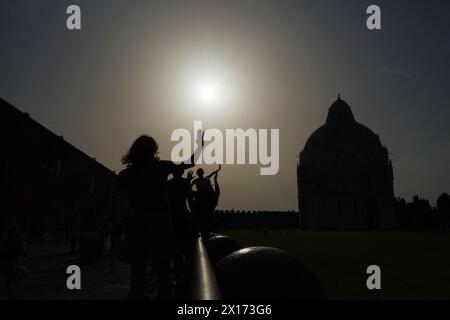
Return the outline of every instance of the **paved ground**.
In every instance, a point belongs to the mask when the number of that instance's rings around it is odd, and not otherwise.
[[[44,243],[38,243],[29,245],[29,253],[28,257],[22,259],[19,264],[25,266],[30,272],[29,277],[21,282],[18,287],[11,292],[5,293],[0,293],[0,300],[21,299],[86,299],[93,300],[116,299],[126,299],[129,286],[129,271],[127,265],[116,261],[115,270],[111,270],[111,265],[110,254],[107,253],[104,261],[90,266],[82,267],[82,290],[75,290],[71,291],[67,289],[66,284],[67,277],[66,270],[69,265],[79,265],[79,256],[75,254],[70,254],[68,248],[64,243],[58,242],[48,242]],[[1,288],[4,283],[0,283]]]
[[[331,299],[450,299],[450,232],[383,232],[351,233],[279,231],[265,235],[261,232],[242,231],[226,233],[247,246],[259,245],[280,248],[301,259],[314,270],[325,286]],[[0,299],[87,299],[92,300],[115,299],[126,299],[129,286],[129,271],[127,265],[117,261],[115,270],[111,271],[109,253],[103,262],[82,268],[82,291],[69,291],[66,287],[66,267],[78,263],[78,255],[69,255],[67,246],[56,241],[29,245],[29,256],[20,262],[30,271],[30,275],[12,292],[0,295]],[[382,270],[382,290],[375,292],[367,290],[366,283],[367,276],[366,271],[367,265],[378,264]]]

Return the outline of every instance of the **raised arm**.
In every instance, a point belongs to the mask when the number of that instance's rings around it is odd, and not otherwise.
[[[218,172],[221,170],[218,170],[215,174],[214,176],[215,192],[218,198],[220,195],[220,189],[218,181]]]
[[[208,179],[214,176],[215,175],[217,175],[221,170],[221,165],[219,165],[219,168],[215,171],[210,174],[206,177]]]
[[[183,171],[191,168],[194,167],[200,155],[204,145],[204,134],[200,129],[197,133],[197,141],[201,140],[200,141],[199,145],[198,143],[198,148],[195,150],[190,159],[190,162],[188,163],[182,163],[179,165],[182,169]]]

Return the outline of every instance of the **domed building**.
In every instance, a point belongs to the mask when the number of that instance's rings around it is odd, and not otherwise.
[[[393,185],[393,170],[387,148],[382,145],[378,136],[368,128],[356,121],[348,104],[339,97],[332,105],[329,110],[326,123],[312,134],[300,154],[297,175],[299,208],[301,217],[301,228],[307,230],[371,230],[390,229],[394,227],[394,219],[393,206],[394,202]]]

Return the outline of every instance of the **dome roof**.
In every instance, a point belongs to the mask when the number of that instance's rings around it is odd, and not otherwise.
[[[326,124],[332,125],[336,125],[344,123],[348,123],[347,124],[355,122],[355,120],[352,112],[351,109],[347,103],[343,100],[342,101],[339,94],[338,99],[338,100],[337,100],[333,103],[329,110],[328,116],[327,117]]]
[[[311,135],[306,144],[304,150],[304,152],[314,148],[327,148],[341,144],[354,145],[363,145],[366,147],[381,147],[381,143],[378,136],[370,129],[356,121],[349,105],[339,97],[330,107],[327,118],[326,123],[318,129]]]

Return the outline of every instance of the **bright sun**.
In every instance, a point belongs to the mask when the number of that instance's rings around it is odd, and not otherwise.
[[[218,102],[219,94],[217,86],[213,83],[205,83],[198,85],[196,94],[199,101],[200,102],[205,105],[210,106],[217,103]]]
[[[183,73],[183,78],[179,85],[181,95],[184,101],[190,106],[192,111],[203,113],[214,114],[228,110],[227,105],[231,104],[231,83],[233,83],[226,72],[212,68],[208,71],[203,71],[208,68],[193,68]]]

